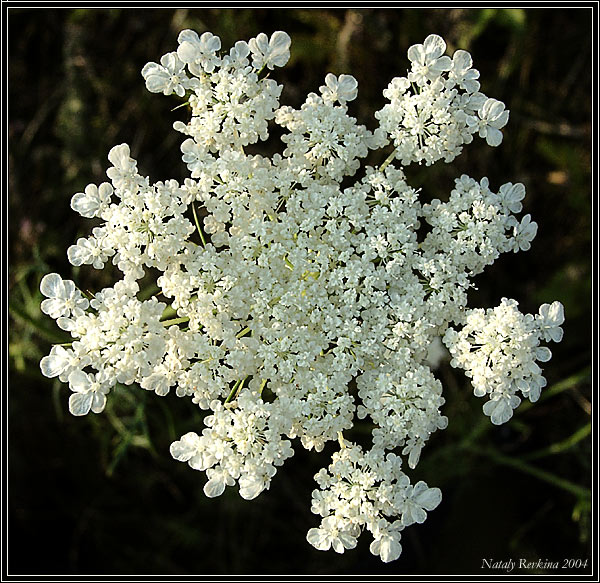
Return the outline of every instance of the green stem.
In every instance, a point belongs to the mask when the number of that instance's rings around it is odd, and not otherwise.
[[[260,75],[264,70],[266,66],[266,63],[262,65],[262,66],[257,72],[257,77],[259,81],[263,81],[261,80],[268,78],[270,75],[271,71],[267,71],[267,72],[264,77],[261,78]]]
[[[392,162],[396,154],[396,148],[394,148],[394,149],[391,153],[382,164],[379,168],[379,172],[383,172],[388,165]]]
[[[241,338],[251,332],[251,328],[249,327],[247,327],[242,330],[236,335],[236,338]]]
[[[206,241],[202,230],[200,226],[196,210],[194,203],[192,203],[192,210],[195,223],[198,232],[201,239],[201,240],[203,247],[206,247]]]
[[[259,388],[259,395],[262,395],[262,393],[268,381],[265,379],[263,379]]]
[[[168,327],[174,325],[176,325],[189,322],[189,317],[180,317],[182,318],[177,318],[169,320],[162,321],[163,326]]]
[[[591,433],[591,422],[589,422],[567,438],[561,441],[555,443],[546,448],[522,456],[522,459],[529,460],[538,459],[545,456],[558,454],[568,450],[586,437]]]
[[[174,111],[180,108],[185,107],[185,106],[190,104],[190,102],[188,101],[185,102],[173,108],[171,111]]]
[[[225,401],[225,405],[226,404],[236,397],[237,397],[237,395],[241,389],[245,381],[248,377],[243,378],[245,379],[239,379],[234,385],[229,395]]]
[[[519,458],[506,456],[497,452],[492,449],[482,448],[471,444],[467,449],[479,455],[485,456],[499,464],[514,468],[569,492],[581,499],[589,499],[591,492],[589,489],[580,486],[560,477],[531,465]]]

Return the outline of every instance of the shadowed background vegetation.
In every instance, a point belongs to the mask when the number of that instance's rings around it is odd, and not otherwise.
[[[583,560],[556,570],[527,570],[522,573],[590,573],[591,395],[591,58],[593,54],[590,9],[181,9],[177,10],[101,9],[10,9],[9,13],[9,366],[9,573],[188,574],[491,574],[482,567],[482,558],[501,560]],[[247,503],[230,487],[220,499],[207,500],[203,493],[204,475],[170,458],[169,444],[185,432],[201,429],[201,414],[194,405],[171,394],[161,399],[132,388],[115,389],[104,414],[75,419],[67,411],[68,387],[41,376],[38,363],[54,343],[65,341],[63,333],[40,310],[39,280],[51,270],[76,281],[84,289],[98,290],[116,280],[116,271],[72,268],[66,259],[66,248],[93,225],[70,210],[70,197],[90,183],[106,181],[107,153],[114,144],[128,142],[141,171],[154,181],[188,176],[178,150],[182,137],[172,130],[172,122],[188,115],[175,98],[147,93],[140,72],[145,64],[176,48],[178,32],[185,27],[220,35],[224,49],[259,32],[287,31],[292,39],[291,62],[273,75],[284,84],[282,103],[299,107],[308,92],[317,90],[327,72],[352,74],[359,80],[359,95],[349,112],[374,129],[373,112],[383,106],[382,91],[394,76],[406,74],[406,49],[434,32],[445,37],[451,54],[457,47],[471,51],[485,94],[503,100],[512,113],[501,147],[493,149],[477,138],[453,164],[408,168],[409,184],[423,188],[423,197],[446,197],[458,175],[488,176],[493,190],[505,182],[524,182],[528,192],[523,208],[540,224],[530,252],[502,256],[476,283],[470,306],[493,307],[505,296],[517,299],[523,312],[536,312],[541,303],[560,299],[566,309],[565,336],[544,368],[549,383],[536,406],[522,405],[508,424],[494,428],[480,410],[484,401],[473,396],[468,380],[445,361],[437,372],[444,385],[449,429],[432,436],[412,477],[443,489],[443,501],[423,525],[411,526],[403,535],[403,555],[387,566],[369,553],[366,534],[356,549],[341,555],[316,551],[305,540],[306,531],[320,520],[309,512],[313,477],[333,448],[320,455],[301,450],[279,471],[269,491]],[[279,146],[271,140],[262,151],[269,154]]]

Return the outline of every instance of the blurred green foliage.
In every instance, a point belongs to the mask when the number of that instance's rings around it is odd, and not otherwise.
[[[590,558],[591,410],[591,11],[582,9],[266,9],[13,9],[9,10],[9,341],[9,573],[231,574],[236,573],[291,574],[491,574],[482,569],[482,558],[548,560]],[[248,504],[232,488],[216,501],[204,498],[202,475],[171,459],[167,447],[178,435],[202,426],[198,408],[173,396],[146,400],[147,392],[117,386],[104,415],[75,419],[67,413],[68,388],[41,376],[38,363],[54,343],[69,340],[40,310],[40,277],[53,270],[77,281],[82,288],[96,290],[115,281],[115,272],[73,268],[66,260],[66,248],[90,229],[93,222],[79,219],[69,208],[70,197],[91,182],[103,182],[107,151],[117,143],[128,142],[142,172],[154,180],[186,177],[172,123],[186,115],[173,99],[147,94],[139,70],[176,46],[177,33],[185,27],[219,34],[225,47],[263,31],[286,30],[292,38],[292,59],[275,77],[285,86],[281,102],[298,107],[308,92],[317,90],[327,72],[352,74],[359,80],[359,97],[349,111],[373,129],[373,112],[383,105],[382,89],[407,68],[406,49],[435,31],[447,40],[450,52],[460,47],[472,52],[484,92],[505,102],[512,113],[503,144],[495,150],[475,141],[453,165],[408,168],[409,181],[430,198],[446,196],[460,173],[489,177],[493,189],[508,181],[526,183],[525,209],[540,225],[531,252],[502,258],[478,280],[470,305],[494,307],[504,295],[518,300],[523,311],[535,312],[540,303],[559,300],[566,306],[565,338],[546,367],[549,386],[536,406],[523,405],[509,425],[492,427],[464,377],[444,362],[438,372],[445,387],[450,428],[433,436],[413,477],[443,488],[444,500],[423,525],[406,529],[403,556],[387,566],[370,556],[366,539],[344,556],[314,551],[303,538],[318,519],[309,513],[312,476],[327,458],[300,450],[278,474],[269,492]],[[261,150],[268,154],[280,146],[272,140]],[[587,569],[551,571],[556,574],[591,572]]]

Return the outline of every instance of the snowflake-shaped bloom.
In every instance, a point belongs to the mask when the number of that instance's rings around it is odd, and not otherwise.
[[[240,42],[221,54],[221,40],[211,33],[185,30],[178,35],[178,48],[141,69],[147,88],[154,93],[175,94],[190,107],[191,119],[172,124],[184,137],[179,149],[192,177],[154,182],[140,174],[127,143],[109,150],[108,184],[90,185],[72,197],[71,208],[97,224],[66,251],[72,266],[101,269],[110,258],[119,277],[113,285],[84,297],[73,282],[51,273],[41,280],[42,308],[74,341],[54,346],[39,364],[44,375],[70,385],[69,410],[76,416],[102,412],[114,384],[134,385],[159,396],[187,398],[205,412],[202,430],[187,432],[170,446],[171,457],[204,474],[203,493],[213,499],[236,485],[241,497],[251,501],[268,490],[280,467],[295,453],[292,444],[319,452],[336,442],[330,465],[317,472],[310,506],[321,522],[307,532],[307,542],[320,550],[347,551],[367,532],[373,536],[369,551],[385,562],[399,559],[403,528],[422,523],[441,501],[441,491],[420,481],[412,486],[408,473],[417,466],[431,434],[447,427],[442,384],[434,374],[443,341],[450,353],[451,365],[463,368],[493,425],[505,423],[524,398],[535,403],[546,384],[540,364],[549,361],[552,352],[540,342],[562,340],[563,306],[558,302],[543,305],[537,315],[521,314],[516,301],[504,298],[497,308],[468,310],[467,301],[473,278],[504,253],[529,249],[538,227],[529,214],[520,218],[526,186],[509,182],[494,192],[487,178],[458,177],[449,196],[424,200],[407,182],[402,165],[450,162],[479,134],[490,145],[500,145],[508,114],[503,103],[479,92],[478,73],[469,54],[459,49],[450,59],[442,38],[434,34],[408,49],[411,71],[392,80],[382,94],[388,102],[375,114],[380,126],[371,131],[348,115],[347,103],[357,97],[358,83],[352,75],[327,75],[319,93],[310,93],[299,110],[279,103],[282,89],[270,72],[290,59],[290,36],[281,31]],[[271,121],[284,128],[282,152],[270,158],[246,151],[246,147],[268,138]],[[357,417],[370,425],[369,449],[344,438]],[[370,151],[381,160],[377,168],[362,163]],[[157,289],[141,290],[139,282],[155,278]]]

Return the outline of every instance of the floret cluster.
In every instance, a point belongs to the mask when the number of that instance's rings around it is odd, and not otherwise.
[[[399,557],[401,529],[422,521],[441,501],[441,490],[410,481],[402,468],[414,468],[431,433],[447,427],[441,384],[431,369],[431,350],[441,338],[452,355],[452,365],[462,367],[472,379],[475,396],[488,397],[483,409],[494,424],[507,421],[523,396],[535,402],[545,382],[536,361],[545,362],[552,356],[542,341],[561,341],[563,314],[560,303],[541,306],[538,316],[523,315],[511,299],[492,310],[466,308],[471,279],[504,253],[528,249],[538,227],[529,215],[519,218],[525,186],[508,182],[493,193],[487,180],[460,176],[446,201],[421,202],[417,191],[407,183],[401,166],[452,160],[477,136],[497,147],[509,115],[503,103],[482,94],[469,53],[458,49],[450,59],[443,39],[433,34],[407,52],[412,66],[406,77],[394,78],[383,94],[389,101],[375,116],[380,125],[372,132],[348,114],[348,103],[357,97],[358,84],[353,76],[328,74],[318,93],[311,93],[299,109],[278,104],[282,88],[270,75],[290,58],[290,37],[281,31],[238,42],[226,53],[216,35],[183,30],[176,49],[141,70],[149,91],[182,98],[192,111],[189,123],[175,122],[174,129],[185,136],[180,148],[191,178],[152,183],[140,173],[126,143],[114,147],[109,154],[108,183],[90,185],[71,199],[73,210],[100,223],[67,250],[69,262],[101,269],[110,260],[123,275],[113,286],[87,296],[54,272],[41,281],[42,309],[74,338],[70,346],[56,345],[40,363],[43,374],[70,384],[69,410],[76,416],[102,412],[114,384],[136,385],[161,397],[173,392],[207,411],[203,428],[193,428],[170,446],[172,457],[206,474],[205,494],[211,498],[236,485],[242,498],[252,499],[268,488],[279,467],[293,454],[292,441],[320,452],[329,441],[340,445],[328,468],[317,473],[311,508],[322,520],[306,537],[318,549],[352,549],[363,530],[372,533],[371,552],[387,562]],[[270,158],[246,153],[244,147],[268,139],[270,123],[282,127],[284,150]],[[373,422],[369,447],[354,443],[345,435],[359,418]],[[159,295],[140,300],[140,279],[158,270]],[[363,159],[375,149],[390,155],[377,167],[366,165]]]

